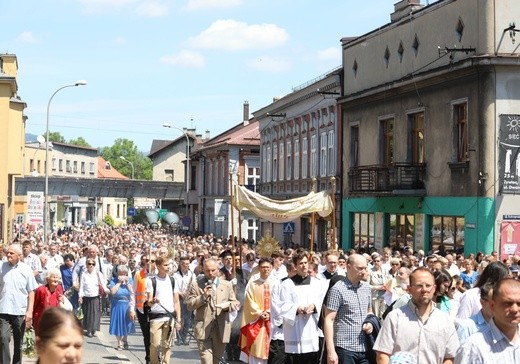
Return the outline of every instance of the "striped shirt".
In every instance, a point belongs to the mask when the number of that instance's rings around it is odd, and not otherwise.
[[[329,296],[325,306],[330,310],[336,312],[333,329],[334,329],[334,345],[343,349],[354,352],[366,352],[366,338],[362,328],[363,323],[371,307],[371,290],[369,285],[365,282],[360,282],[359,286],[355,286],[347,279],[335,284],[329,291]]]
[[[460,347],[455,358],[455,364],[493,364],[520,363],[520,336],[517,330],[517,339],[515,343],[509,341],[495,324],[493,318],[489,322],[489,328],[474,334]]]

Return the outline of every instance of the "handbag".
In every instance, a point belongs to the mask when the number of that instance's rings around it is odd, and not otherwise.
[[[102,299],[103,298],[106,296],[106,293],[103,286],[101,282],[101,280],[99,276],[99,273],[97,273],[98,283],[98,289],[99,295]]]
[[[68,298],[64,295],[63,298],[63,303],[60,302],[59,306],[64,309],[68,311],[73,311],[73,307],[72,304]]]

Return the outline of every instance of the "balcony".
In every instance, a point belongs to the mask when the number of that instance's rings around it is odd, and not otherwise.
[[[426,194],[424,180],[426,164],[398,163],[394,163],[390,165],[381,165],[361,166],[350,168],[349,173],[349,190],[350,194],[363,195],[400,195],[421,196]]]

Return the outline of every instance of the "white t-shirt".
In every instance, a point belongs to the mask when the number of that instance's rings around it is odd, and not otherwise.
[[[172,286],[171,281],[169,276],[162,278],[158,276],[155,276],[156,282],[156,296],[160,302],[153,305],[150,312],[153,314],[160,314],[167,313],[166,310],[173,313],[175,309],[174,304],[174,293],[179,293],[179,289],[176,284],[172,293]],[[153,286],[151,278],[147,278],[146,283],[146,293],[153,293]],[[163,316],[153,320],[157,320],[166,321],[171,318],[167,316]]]

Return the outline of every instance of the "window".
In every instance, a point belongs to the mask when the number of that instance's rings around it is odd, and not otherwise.
[[[278,177],[279,175],[279,180],[284,180],[285,161],[284,150],[284,143],[282,142],[280,142],[279,148],[279,172]]]
[[[110,215],[111,210],[111,206],[112,205],[108,204],[106,206],[106,215]]]
[[[95,171],[94,166],[95,166],[94,162],[90,162],[89,171],[90,174],[95,174]],[[61,168],[60,169],[61,171]]]
[[[310,157],[310,176],[312,177],[316,177],[317,175],[317,137],[315,134],[311,136]]]
[[[359,123],[355,123],[357,124],[351,124],[350,129],[350,167],[355,167],[359,166]]]
[[[247,220],[247,239],[250,240],[257,240],[258,225],[256,219],[255,219],[252,218]]]
[[[375,221],[374,214],[366,213],[354,213],[353,220],[354,220],[353,227],[353,244],[355,249],[359,249],[363,248],[367,253],[369,250],[373,245],[374,241]]]
[[[61,159],[59,159],[59,171],[62,172],[63,170],[63,160]]]
[[[41,161],[39,160],[37,160],[37,172],[40,173],[41,173]]]
[[[302,166],[301,177],[305,179],[308,178],[308,146],[307,137],[303,137],[302,146]]]
[[[399,249],[405,246],[413,246],[414,236],[414,215],[396,214],[389,214],[389,245],[395,250]]]
[[[409,115],[409,119],[411,128],[411,162],[414,164],[421,164],[425,163],[424,126],[424,112]]]
[[[266,179],[267,181],[271,181],[272,172],[271,168],[272,158],[271,151],[271,147],[270,144],[267,148],[267,165],[266,174],[267,172]]]
[[[454,250],[458,254],[464,254],[464,235],[465,221],[464,217],[444,216],[432,216],[431,233],[430,238],[431,244],[431,248],[433,251],[440,250],[442,255],[442,250]]]
[[[164,171],[165,181],[168,181],[173,182],[174,180],[174,170],[172,169],[165,169]]]
[[[71,173],[72,169],[71,171],[71,164],[70,160],[67,160],[66,163],[66,171],[67,173]]]
[[[454,124],[455,128],[455,132],[454,134],[456,138],[455,142],[456,154],[456,162],[464,162],[468,161],[468,124],[467,103],[466,102],[462,103],[453,105]]]
[[[276,142],[273,146],[273,181],[277,181],[278,179],[278,145]]]
[[[247,172],[245,180],[246,180],[246,187],[250,190],[254,192],[258,192],[257,191],[256,187],[259,181],[260,177],[260,169],[257,167],[248,167],[246,170]]]
[[[213,161],[209,162],[207,166],[208,174],[208,195],[212,195],[213,191],[212,186],[213,188],[213,177],[214,179],[213,172]]]
[[[382,138],[382,163],[385,165],[393,164],[394,160],[394,120],[392,117],[391,119],[381,120]]]
[[[85,167],[85,163],[83,160],[81,163],[81,174],[85,174],[86,172]]]
[[[267,168],[267,146],[265,145],[263,146],[262,147],[262,167],[261,171],[262,175],[262,181],[267,181],[267,172],[266,174]]]
[[[57,160],[56,158],[52,158],[52,170],[55,171],[56,171],[57,165]]]
[[[197,167],[192,164],[190,166],[191,171],[190,172],[190,178],[189,182],[190,186],[190,190],[194,190],[196,189],[197,175]]]
[[[73,163],[73,171],[74,173],[78,173],[78,163],[79,162],[75,161]]]
[[[328,133],[328,142],[327,146],[328,150],[327,155],[328,161],[329,175],[335,175],[336,171],[336,165],[335,144],[335,131],[331,129]]]
[[[116,217],[119,218],[120,218],[120,206],[121,208],[120,204],[117,204],[116,207]]]
[[[292,176],[292,145],[291,140],[287,140],[286,145],[287,150],[286,161],[286,178],[287,180],[291,180]]]
[[[298,180],[300,176],[300,142],[299,138],[298,138],[294,140],[294,177],[293,175],[294,180]]]
[[[325,177],[327,173],[327,135],[324,131],[320,136],[320,175],[321,177]]]
[[[35,170],[34,159],[30,159],[29,168],[31,173],[32,172]]]

